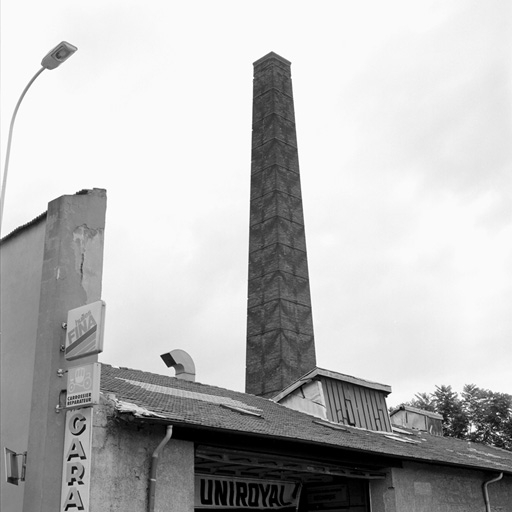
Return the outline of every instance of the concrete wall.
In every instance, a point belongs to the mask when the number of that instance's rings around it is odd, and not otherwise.
[[[112,419],[112,409],[107,403],[94,407],[94,418],[90,504],[90,512],[146,512],[148,504],[148,486],[152,454],[165,435],[166,427],[158,425],[147,425],[119,423]],[[194,512],[194,447],[193,443],[171,439],[159,457],[156,489],[155,512]]]
[[[61,480],[65,425],[65,413],[57,411],[56,406],[62,405],[66,386],[66,379],[58,376],[58,369],[66,370],[71,365],[65,358],[61,348],[65,343],[65,330],[61,327],[67,320],[67,311],[101,299],[102,261],[106,206],[106,191],[101,189],[83,191],[71,196],[63,196],[49,203],[47,215],[41,278],[30,411],[27,472],[24,493],[23,508],[24,512],[48,512],[58,510],[60,505]]]
[[[386,480],[372,481],[370,488],[372,512],[481,512],[485,510],[485,505],[482,488],[483,483],[499,474],[488,472],[414,463],[405,463],[403,468],[390,469]],[[489,486],[489,495],[492,512],[507,512],[512,510],[512,477],[506,475],[504,479]]]
[[[37,327],[46,218],[42,217],[5,240],[0,247],[1,282],[0,309],[1,316],[0,321],[2,335],[0,361],[1,365],[0,412],[2,459],[0,463],[0,510],[17,511],[22,509],[24,484],[20,482],[18,486],[6,482],[3,447],[7,447],[19,453],[26,451],[28,446],[30,411]]]

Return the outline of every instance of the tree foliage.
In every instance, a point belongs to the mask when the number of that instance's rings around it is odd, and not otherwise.
[[[434,393],[417,393],[412,401],[401,404],[441,414],[443,418],[443,435],[487,444],[506,449],[512,450],[512,395],[492,391],[480,388],[473,384],[466,384],[460,395],[449,386],[444,385],[436,386]]]

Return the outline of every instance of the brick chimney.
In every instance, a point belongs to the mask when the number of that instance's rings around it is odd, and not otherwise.
[[[290,62],[272,52],[254,63],[250,223],[248,303],[246,370],[246,392],[267,397],[275,395],[316,366],[311,304],[295,122]]]

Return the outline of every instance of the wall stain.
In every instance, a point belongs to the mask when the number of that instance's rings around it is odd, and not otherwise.
[[[75,270],[79,277],[81,285],[85,292],[88,301],[98,300],[101,295],[101,265],[103,250],[103,229],[93,229],[84,224],[76,228],[73,232],[73,247],[75,258]],[[96,279],[99,273],[100,279]]]

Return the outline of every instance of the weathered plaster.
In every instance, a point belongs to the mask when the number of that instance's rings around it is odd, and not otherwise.
[[[147,506],[147,479],[143,477],[149,474],[149,463],[151,455],[148,446],[148,432],[129,428],[124,430],[119,429],[114,420],[109,417],[111,410],[109,406],[102,405],[94,407],[94,419],[92,453],[92,462],[90,504],[90,512],[144,511]]]
[[[395,502],[396,502],[393,478],[393,473],[390,468],[386,473],[386,478],[382,480],[374,480],[370,481],[370,500],[372,512],[396,512]]]
[[[85,225],[80,225],[73,232],[73,246],[75,257],[75,270],[79,276],[80,281],[87,297],[99,297],[101,293],[101,280],[97,279],[98,273],[98,269],[101,269],[101,262],[99,256],[102,256],[103,234],[104,229],[96,229],[90,228]]]
[[[386,480],[371,482],[372,512],[482,512],[484,508],[484,501],[482,489],[482,484],[498,474],[496,473],[434,465],[428,465],[409,462],[404,462],[403,468],[394,468],[389,470]],[[493,512],[506,512],[512,510],[512,477],[506,475],[503,480],[490,485],[489,490],[490,500]]]
[[[112,400],[102,399],[101,405],[95,407],[93,437],[90,512],[146,512],[148,504],[148,487],[152,454],[165,435],[165,426],[135,422],[131,423],[119,420],[114,413]],[[193,512],[194,504],[194,448],[193,443],[171,439],[159,456],[155,501],[155,512]]]

